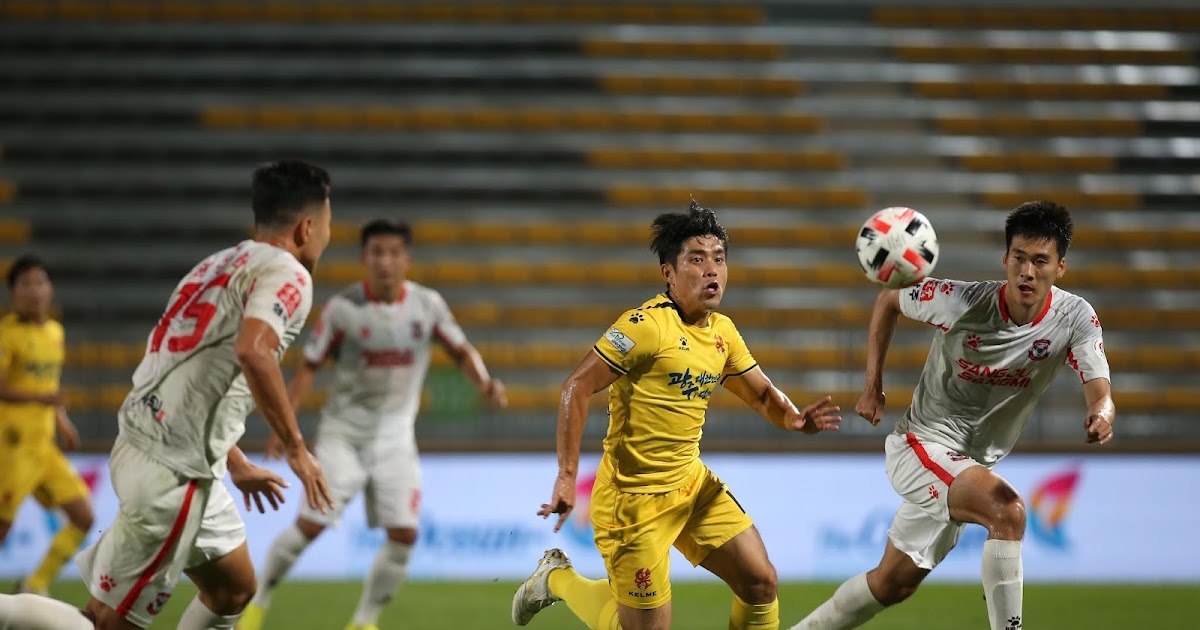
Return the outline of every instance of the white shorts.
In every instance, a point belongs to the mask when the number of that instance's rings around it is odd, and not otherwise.
[[[119,500],[119,512],[115,520],[99,539],[79,554],[76,560],[80,573],[92,596],[115,610],[128,621],[140,627],[149,626],[171,595],[182,572],[227,555],[246,541],[245,528],[232,497],[222,482],[215,479],[188,479],[160,464],[138,449],[117,438],[109,463],[113,487]]]
[[[322,514],[304,504],[300,509],[300,518],[327,526],[335,525],[345,508],[359,492],[365,491],[365,502],[367,522],[370,527],[399,528],[414,528],[418,526],[421,495],[421,475],[418,452],[413,443],[374,442],[358,446],[336,437],[319,437],[314,450],[328,483],[333,499],[334,509]]]
[[[911,557],[918,566],[925,569],[932,569],[941,562],[957,542],[964,524],[950,519],[948,504],[949,488],[955,478],[965,470],[980,463],[945,446],[918,438],[914,435],[892,433],[885,441],[887,473],[895,491],[906,500],[896,513],[888,535],[894,546]]]

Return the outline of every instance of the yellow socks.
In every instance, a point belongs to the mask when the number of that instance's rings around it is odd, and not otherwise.
[[[582,577],[571,567],[553,570],[547,578],[552,595],[565,601],[572,612],[592,630],[619,630],[620,626],[617,611],[617,603],[606,580],[590,580]]]
[[[751,605],[746,603],[735,595],[728,627],[731,630],[778,630],[779,625],[778,599],[766,604]]]
[[[76,552],[86,536],[85,532],[68,523],[56,534],[42,562],[35,572],[26,578],[24,587],[33,592],[43,593],[48,591],[51,582],[65,564]]]

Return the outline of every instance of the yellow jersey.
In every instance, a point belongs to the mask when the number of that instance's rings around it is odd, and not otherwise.
[[[710,394],[726,378],[747,372],[758,366],[732,321],[721,313],[710,313],[707,326],[701,327],[685,323],[676,304],[665,293],[622,315],[593,347],[595,353],[621,375],[609,388],[609,427],[603,446],[605,455],[601,467],[609,469],[617,487],[626,492],[659,493],[683,486],[693,466],[699,464],[699,444]]]
[[[64,344],[65,337],[63,328],[59,322],[50,319],[40,324],[20,320],[14,312],[0,318],[0,379],[11,389],[17,392],[36,395],[51,394],[58,392],[65,353]],[[15,403],[0,401],[0,439],[12,446],[52,445],[55,434],[55,407],[40,403]]]

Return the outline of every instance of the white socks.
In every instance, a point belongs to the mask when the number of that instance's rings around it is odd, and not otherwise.
[[[858,627],[883,610],[884,606],[875,599],[868,586],[865,572],[852,577],[840,586],[831,598],[827,600],[790,630],[840,630]]]
[[[93,630],[94,625],[80,610],[68,604],[46,597],[30,594],[8,595],[0,594],[0,630]]]
[[[982,580],[991,630],[1018,630],[1022,629],[1023,568],[1021,556],[1022,541],[988,540],[984,543],[982,561]]]
[[[258,580],[258,591],[251,602],[264,610],[269,607],[271,596],[281,580],[285,577],[310,542],[294,523],[279,533],[271,547],[268,556]]]
[[[408,562],[412,547],[409,545],[387,540],[378,553],[366,578],[358,606],[354,614],[354,623],[360,625],[373,625],[377,623],[381,610],[392,598],[395,592],[406,576]]]
[[[242,614],[224,616],[215,614],[202,603],[197,595],[190,603],[183,613],[177,626],[177,630],[233,630]]]

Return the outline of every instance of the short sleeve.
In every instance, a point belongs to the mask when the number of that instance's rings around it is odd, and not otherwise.
[[[12,343],[13,336],[9,334],[6,328],[0,328],[0,378],[5,378],[12,365],[15,354],[15,349]]]
[[[318,364],[323,362],[336,351],[344,336],[346,328],[346,303],[343,298],[335,296],[327,302],[303,349],[304,358],[308,363]]]
[[[607,363],[621,374],[625,374],[643,362],[654,357],[658,352],[661,336],[658,324],[655,320],[635,308],[622,315],[595,344],[593,350]]]
[[[258,273],[246,296],[243,317],[264,320],[282,341],[288,326],[297,321],[302,322],[306,319],[312,303],[312,280],[307,270],[290,257],[279,256],[267,262]]]
[[[986,297],[987,289],[990,285],[986,283],[957,281],[928,278],[918,285],[900,290],[899,295],[901,313],[912,319],[930,324],[947,331],[969,307]]]
[[[1098,317],[1092,307],[1086,301],[1080,300],[1081,307],[1072,328],[1070,348],[1067,357],[1067,362],[1079,375],[1082,383],[1097,378],[1110,379],[1110,371],[1104,348],[1103,330]]]
[[[718,348],[725,345],[727,357],[721,380],[734,376],[740,376],[758,366],[757,362],[751,354],[744,340],[733,324],[729,323],[728,330],[717,336]]]
[[[435,291],[429,289],[429,295],[433,325],[433,332],[436,339],[447,349],[456,349],[462,347],[467,341],[466,335],[458,324],[443,297]]]

